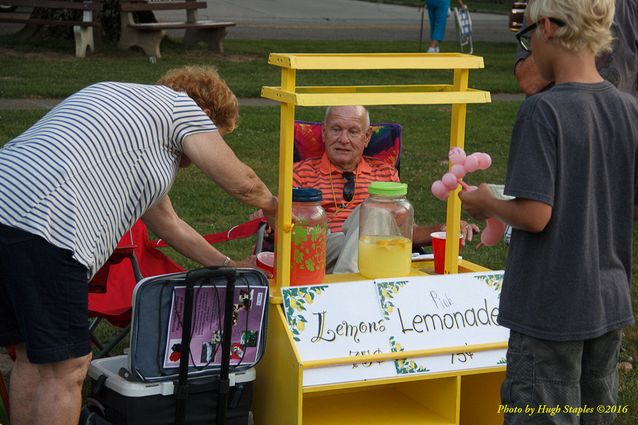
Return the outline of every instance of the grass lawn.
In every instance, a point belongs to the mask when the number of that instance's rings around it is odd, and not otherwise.
[[[239,96],[257,96],[262,85],[278,85],[278,70],[265,64],[268,52],[368,52],[415,51],[417,47],[405,43],[241,41],[227,40],[227,56],[211,55],[203,49],[184,51],[179,43],[169,43],[162,46],[165,57],[156,64],[151,64],[138,53],[107,50],[84,60],[78,60],[66,53],[69,46],[40,47],[29,49],[13,45],[10,39],[0,38],[0,98],[63,97],[94,81],[113,80],[153,82],[168,68],[193,63],[215,64]],[[370,108],[372,121],[400,122],[404,129],[404,150],[400,177],[409,185],[408,197],[414,206],[418,223],[443,222],[445,205],[430,194],[430,184],[446,170],[451,107],[447,106],[386,106]],[[202,233],[221,231],[246,220],[251,210],[240,205],[207,180],[199,171],[191,167],[181,172],[171,192],[171,196],[178,214]],[[468,106],[466,144],[466,150],[488,152],[493,158],[493,165],[488,171],[474,173],[468,180],[475,185],[483,181],[501,183],[504,178],[510,134],[519,102],[497,102],[490,104]],[[243,107],[239,129],[225,137],[238,156],[255,169],[272,190],[276,191],[277,177],[279,114],[277,107]],[[517,92],[511,70],[514,45],[478,43],[477,53],[485,57],[486,69],[471,73],[470,86],[500,92]],[[392,72],[366,73],[362,75],[318,72],[299,76],[299,84],[333,84],[346,78],[350,81],[408,83],[449,82],[449,76],[441,73],[417,72],[406,73]],[[46,111],[16,111],[0,110],[0,146],[36,122]],[[638,423],[638,372],[621,373],[621,393],[619,403],[631,406],[629,413],[621,415],[615,424],[628,425]],[[504,268],[506,248],[500,245],[490,248],[463,247],[461,253],[464,257],[493,269]],[[251,253],[252,240],[224,244],[219,248],[235,259]],[[638,357],[638,327],[626,329],[625,346],[632,357]],[[298,108],[297,119],[320,121],[322,117],[323,108]],[[638,292],[633,285],[634,311],[638,312]],[[196,266],[167,250],[187,268]],[[638,246],[638,229],[634,228],[634,251]],[[638,267],[634,256],[634,282]]]
[[[56,98],[65,97],[85,86],[98,81],[127,81],[145,83],[155,82],[169,69],[189,64],[215,65],[238,97],[258,97],[262,86],[279,84],[279,69],[267,64],[268,54],[272,52],[356,53],[377,52],[418,52],[418,42],[388,42],[352,41],[337,42],[315,41],[226,40],[225,45],[226,55],[215,55],[204,49],[185,49],[181,43],[165,40],[162,44],[162,59],[152,65],[141,52],[120,50],[108,45],[99,47],[97,54],[81,59],[73,57],[73,40],[58,42],[46,40],[36,44],[24,45],[7,36],[0,36],[0,98]],[[518,89],[513,74],[514,43],[484,43],[476,42],[475,53],[484,57],[485,68],[471,72],[470,85],[497,93],[517,93]],[[339,85],[346,81],[356,81],[361,84],[384,84],[389,80],[397,84],[432,83],[450,79],[448,71],[431,72],[413,71],[337,71],[331,72],[310,71],[298,73],[298,85]],[[441,51],[453,52],[458,51],[458,44],[451,42],[445,42]]]

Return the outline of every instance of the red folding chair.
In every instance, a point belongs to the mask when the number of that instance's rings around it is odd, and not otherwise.
[[[98,358],[109,355],[115,346],[129,333],[132,308],[131,305],[133,292],[137,282],[146,277],[184,271],[185,270],[157,248],[169,246],[161,240],[150,240],[144,223],[139,219],[128,232],[122,237],[113,253],[105,265],[98,271],[89,284],[89,295],[88,299],[89,317],[93,319],[90,325],[90,333],[91,339],[100,351],[93,357]],[[258,219],[235,226],[228,231],[203,236],[209,243],[213,244],[230,240],[248,237],[257,233],[259,228],[266,220]],[[108,341],[100,341],[95,332],[102,319],[106,319],[111,324],[122,329],[112,338]]]
[[[131,301],[133,290],[137,282],[144,276],[182,271],[183,269],[160,251],[153,249],[147,233],[146,227],[142,221],[138,221],[121,239],[105,265],[100,269],[89,283],[88,307],[89,311],[89,317],[93,318],[89,327],[91,340],[100,351],[94,357],[99,358],[110,354],[114,347],[128,334],[131,315]],[[114,337],[107,341],[101,341],[95,332],[102,319],[106,319],[111,324],[122,329]]]

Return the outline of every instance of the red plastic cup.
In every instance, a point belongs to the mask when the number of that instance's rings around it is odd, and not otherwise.
[[[264,251],[257,254],[256,257],[256,263],[257,267],[272,274],[274,277],[274,271],[275,269],[274,265],[275,261],[275,256],[273,252]]]
[[[432,239],[432,247],[434,259],[434,266],[435,273],[440,274],[444,274],[445,266],[445,258],[446,236],[446,232],[434,232],[430,235]],[[459,238],[459,252],[462,241],[462,235]]]

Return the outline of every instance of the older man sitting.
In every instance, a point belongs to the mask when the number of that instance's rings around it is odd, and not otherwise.
[[[306,159],[295,164],[293,171],[293,186],[319,189],[323,195],[322,206],[327,213],[330,231],[327,246],[326,271],[336,273],[358,272],[358,207],[368,196],[368,186],[374,181],[399,181],[397,170],[392,166],[381,160],[364,156],[363,153],[370,140],[372,132],[368,111],[362,106],[336,106],[327,108],[322,128],[322,138],[325,145],[325,151],[321,157]],[[416,245],[425,245],[431,243],[430,233],[440,230],[445,227],[441,224],[426,226],[414,225],[412,242]],[[461,229],[465,241],[471,241],[474,232],[479,232],[479,227],[462,222]]]

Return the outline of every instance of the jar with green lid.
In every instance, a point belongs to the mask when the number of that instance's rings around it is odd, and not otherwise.
[[[408,184],[395,182],[373,182],[368,188],[369,197],[361,204],[360,215],[358,264],[360,274],[369,278],[379,278],[405,276],[410,274],[411,266],[412,237],[414,217],[413,207],[406,197]]]

